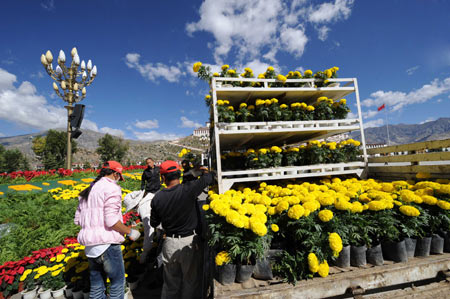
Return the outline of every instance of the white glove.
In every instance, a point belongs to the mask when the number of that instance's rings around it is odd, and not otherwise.
[[[129,240],[135,241],[139,238],[141,234],[138,230],[132,229],[131,230],[130,234],[128,234],[128,237],[131,239]]]

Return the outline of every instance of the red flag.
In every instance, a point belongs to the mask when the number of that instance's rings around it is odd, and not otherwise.
[[[381,105],[379,108],[378,106],[378,111],[380,111],[385,108],[385,104]]]

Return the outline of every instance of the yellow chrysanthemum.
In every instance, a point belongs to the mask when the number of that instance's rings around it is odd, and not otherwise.
[[[318,268],[318,274],[322,277],[327,277],[329,274],[329,266],[326,260],[320,264]]]
[[[193,71],[196,72],[198,72],[202,64],[201,62],[198,62],[194,63],[193,67]]]
[[[215,258],[215,262],[217,266],[221,266],[230,262],[231,260],[228,253],[226,251],[222,251],[218,253]]]
[[[308,254],[308,260],[309,270],[313,273],[315,273],[319,271],[319,262],[317,256],[313,253],[312,252]]]
[[[420,215],[420,211],[416,208],[412,206],[408,205],[403,205],[399,207],[400,212],[405,215],[412,217],[416,217]]]
[[[325,209],[326,210],[322,210],[318,213],[319,219],[323,222],[329,222],[333,217],[333,212],[331,210]]]
[[[278,232],[279,230],[279,229],[278,225],[274,224],[271,225],[271,230],[274,232]]]
[[[333,252],[335,256],[338,256],[341,251],[342,251],[343,247],[343,245],[341,237],[340,238],[339,234],[332,232],[329,236],[329,245]]]

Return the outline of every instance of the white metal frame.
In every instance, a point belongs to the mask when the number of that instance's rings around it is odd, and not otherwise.
[[[314,88],[312,87],[316,79],[288,79],[285,83],[309,83],[311,86],[295,87],[269,87],[268,83],[281,82],[274,79],[239,78],[213,77],[211,81],[212,101],[214,124],[214,144],[216,156],[219,193],[226,192],[235,182],[245,182],[265,180],[274,180],[332,175],[353,174],[362,175],[368,164],[358,87],[356,78],[349,78],[329,79],[328,81],[340,86]],[[268,134],[272,136],[280,136],[284,134],[299,134],[303,132],[316,132],[321,135],[312,137],[316,139],[324,138],[334,135],[359,129],[361,133],[361,141],[364,162],[358,162],[301,166],[235,171],[222,171],[221,158],[221,136],[234,136],[242,139],[241,147],[248,139],[259,134]],[[272,122],[218,123],[217,107],[218,93],[226,94],[230,103],[247,101],[258,96],[262,98],[281,97],[288,99],[292,93],[292,100],[298,99],[298,95],[301,94],[308,98],[315,98],[321,96],[339,98],[355,92],[358,115],[357,119],[313,121]],[[232,81],[245,82],[256,82],[263,83],[264,87],[228,87],[220,83]],[[236,99],[229,96],[236,94]],[[306,141],[312,138],[306,138],[301,141]]]

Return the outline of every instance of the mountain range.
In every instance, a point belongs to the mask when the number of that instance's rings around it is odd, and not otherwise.
[[[194,149],[207,149],[207,144],[198,137],[188,136],[172,141],[154,141],[150,142],[125,139],[125,141],[129,143],[130,147],[124,162],[134,164],[142,161],[147,157],[151,157],[157,160],[163,160],[169,158],[176,159],[177,155],[183,147]],[[447,139],[450,138],[450,118],[438,118],[440,119],[419,124],[400,124],[388,126],[390,145],[402,144],[433,140]],[[73,159],[74,163],[84,163],[88,162],[92,165],[97,165],[99,157],[95,151],[98,145],[98,140],[106,134],[84,129],[82,134],[77,140],[79,151],[75,154]],[[40,164],[33,152],[31,146],[33,137],[45,135],[46,131],[37,133],[8,137],[0,137],[0,144],[4,145],[7,149],[16,148],[22,152],[30,159],[31,165],[35,167]],[[367,144],[387,144],[387,126],[380,127],[365,128],[365,138]],[[350,137],[355,139],[360,140],[360,131],[355,131],[350,134]],[[64,131],[64,129],[58,129]]]
[[[175,159],[182,148],[186,147],[194,149],[206,149],[206,144],[197,137],[190,136],[170,141],[154,141],[150,142],[127,139],[123,140],[129,144],[129,149],[123,162],[127,164],[135,164],[141,162],[147,157],[151,157],[156,160]],[[76,141],[78,145],[78,150],[73,157],[73,163],[78,164],[83,164],[87,162],[92,165],[97,165],[99,160],[99,156],[95,151],[98,146],[98,140],[106,134],[84,129],[82,134]],[[27,156],[33,168],[41,164],[32,150],[32,139],[38,136],[45,136],[47,131],[42,132],[8,137],[0,137],[0,143],[7,149],[18,149]],[[65,129],[56,129],[60,131],[65,131]]]
[[[401,124],[367,128],[364,131],[366,144],[388,144],[387,132],[389,131],[389,144],[393,145],[398,144],[404,144],[425,141],[446,139],[450,138],[450,118],[439,118],[439,119],[419,124]],[[355,131],[350,134],[353,139],[361,140],[360,131]]]

